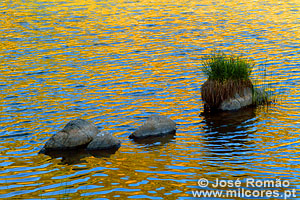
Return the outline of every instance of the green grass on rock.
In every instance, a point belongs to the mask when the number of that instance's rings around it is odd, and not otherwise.
[[[204,58],[203,67],[202,69],[204,73],[208,78],[209,80],[213,80],[223,82],[227,80],[248,80],[250,76],[252,68],[254,67],[254,65],[252,61],[247,59],[244,59],[239,56],[230,55],[230,56],[227,55],[222,52],[217,51],[209,55]]]

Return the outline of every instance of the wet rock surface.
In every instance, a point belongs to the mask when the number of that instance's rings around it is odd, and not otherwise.
[[[44,147],[44,149],[62,149],[73,148],[86,145],[92,141],[93,139],[99,132],[98,128],[92,123],[82,119],[75,119],[77,120],[73,120],[66,124],[66,126],[60,131],[51,137],[46,143]]]
[[[155,115],[151,115],[142,126],[141,126],[134,132],[128,137],[133,139],[140,138],[144,138],[152,136],[159,136],[172,133],[174,134],[176,131],[176,123],[169,118],[165,116]]]
[[[98,150],[114,148],[119,148],[121,144],[121,141],[118,139],[114,137],[107,131],[103,131],[99,133],[98,133],[96,137],[88,144],[87,149],[88,150]]]
[[[245,88],[242,95],[241,95],[237,93],[234,96],[234,98],[229,99],[222,102],[219,108],[219,109],[224,111],[237,110],[243,107],[244,107],[248,106],[252,104],[252,89],[250,88]]]

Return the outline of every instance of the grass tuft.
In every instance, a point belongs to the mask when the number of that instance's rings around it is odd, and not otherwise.
[[[219,51],[216,51],[212,53],[204,58],[203,67],[202,69],[204,73],[208,78],[210,80],[218,81],[219,82],[223,82],[227,80],[249,80],[249,79],[252,69],[254,66],[253,62],[250,60],[243,59],[239,56],[229,55],[229,56]]]

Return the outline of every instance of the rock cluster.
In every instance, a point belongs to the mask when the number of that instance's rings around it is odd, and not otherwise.
[[[99,149],[97,150],[119,147],[121,142],[106,131],[100,132],[96,126],[92,123],[82,119],[77,119],[71,121],[60,131],[52,136],[46,143],[43,148],[43,151],[48,150],[69,149],[81,147],[87,147],[87,149],[94,149],[92,150]]]
[[[82,119],[71,120],[65,127],[57,133],[52,136],[46,143],[40,153],[46,153],[50,151],[61,152],[68,150],[84,148],[86,151],[101,150],[118,149],[121,145],[121,141],[110,134],[109,132],[105,131],[100,132],[95,124]],[[147,119],[145,123],[129,136],[129,138],[136,139],[152,137],[156,137],[163,136],[169,134],[175,133],[176,129],[176,123],[167,117],[158,115],[152,115]]]

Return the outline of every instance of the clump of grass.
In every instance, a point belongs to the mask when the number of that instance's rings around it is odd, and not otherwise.
[[[204,58],[203,67],[202,69],[204,73],[208,78],[210,80],[218,81],[219,82],[223,82],[227,80],[249,80],[250,75],[253,67],[254,65],[252,61],[250,60],[243,59],[239,56],[229,55],[229,56],[223,53],[224,52],[217,51],[209,55]]]
[[[264,104],[268,105],[273,102],[275,102],[274,96],[271,92],[267,91],[266,92],[266,88],[255,88],[257,87],[253,88],[252,95],[252,99],[253,105],[257,105],[255,106],[262,105],[266,105]]]

